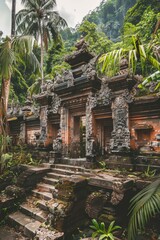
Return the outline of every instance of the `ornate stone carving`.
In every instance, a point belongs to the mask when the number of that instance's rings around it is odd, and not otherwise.
[[[39,141],[38,145],[43,146],[45,145],[45,141],[47,136],[47,124],[48,112],[48,108],[47,106],[43,106],[42,108],[41,106],[40,113],[40,134]]]
[[[63,74],[64,80],[65,81],[67,81],[67,86],[69,87],[74,85],[74,79],[73,74],[71,70],[64,70]]]
[[[157,85],[157,82],[150,82],[149,85],[149,90],[152,94],[153,93],[157,90],[155,90]]]
[[[65,82],[67,83],[67,87],[73,86],[74,84],[74,79],[73,74],[71,70],[64,70],[62,75],[58,74],[56,76],[54,80],[54,82],[55,86],[59,86],[58,85],[63,83]]]
[[[54,90],[54,82],[51,80],[46,80],[41,87],[41,90],[42,94],[47,93],[47,94],[51,94]]]
[[[57,136],[57,138],[53,140],[53,151],[57,153],[61,153],[62,151],[62,143],[61,130],[59,129]]]
[[[93,130],[93,122],[92,109],[97,105],[97,101],[94,95],[93,97],[92,94],[89,94],[86,105],[86,155],[88,156],[92,156],[93,154],[94,145]]]
[[[52,99],[50,112],[54,114],[58,113],[58,110],[60,106],[61,102],[61,100],[58,95],[54,93],[52,96]]]
[[[22,108],[19,103],[15,103],[11,102],[13,103],[8,107],[7,112],[7,116],[10,117],[15,116],[19,116],[23,114],[22,109]]]
[[[111,150],[117,152],[130,148],[130,134],[128,126],[128,105],[126,102],[124,97],[122,96],[120,96],[116,98],[112,105],[112,111],[113,125],[112,138],[111,136],[110,146]]]
[[[82,76],[88,76],[86,77],[90,80],[94,80],[95,79],[97,75],[96,70],[96,65],[97,57],[95,57],[91,59],[89,63],[82,66],[82,74],[83,72]]]
[[[82,54],[83,53],[89,52],[88,51],[88,45],[83,38],[81,40],[75,44],[75,47],[78,49],[71,54],[65,57],[65,61],[69,63],[71,61],[77,57],[78,56]]]
[[[100,105],[105,105],[103,106],[108,105],[111,103],[111,90],[109,88],[107,83],[103,81],[102,80],[101,88],[96,96],[97,98],[97,104]]]
[[[56,74],[55,78],[54,79],[54,85],[56,86],[64,82],[64,78],[59,74]]]
[[[113,191],[111,195],[111,203],[114,205],[118,205],[120,202],[124,197],[124,192],[123,183],[119,181],[114,181],[112,187]]]
[[[20,131],[19,140],[20,144],[24,144],[25,143],[26,131],[26,127],[25,122],[21,122],[20,127]]]
[[[132,103],[134,101],[136,93],[136,89],[134,88],[130,91],[127,89],[125,89],[123,94],[122,95],[127,103]]]

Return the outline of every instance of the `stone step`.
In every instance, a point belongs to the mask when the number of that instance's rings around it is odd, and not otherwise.
[[[43,183],[39,183],[38,185],[37,183],[37,189],[41,191],[47,192],[51,192],[55,190],[55,186],[54,186],[50,184]]]
[[[71,159],[67,158],[62,158],[61,163],[64,164],[75,166],[85,166],[86,160],[86,158],[69,158]]]
[[[77,174],[82,175],[82,172],[78,171],[77,172],[75,171],[63,169],[55,168],[53,168],[51,169],[53,173],[55,173],[65,175],[73,175]]]
[[[41,192],[37,189],[33,190],[32,191],[33,196],[34,196],[41,199],[47,200],[51,200],[52,198],[52,193],[46,192]]]
[[[75,166],[63,164],[54,164],[54,166],[50,167],[53,169],[54,168],[70,170],[76,172],[84,172],[85,170],[86,169],[80,166]]]
[[[45,177],[44,176],[43,181],[45,184],[49,184],[53,186],[54,186],[58,183],[58,179],[51,178],[47,177]]]
[[[37,202],[37,206],[41,209],[45,211],[48,211],[47,201],[45,200],[38,200]]]
[[[48,213],[41,209],[37,207],[33,204],[30,203],[30,202],[26,202],[20,205],[20,211],[26,215],[31,217],[40,222],[45,222],[47,219]]]
[[[62,178],[66,178],[71,176],[69,175],[61,174],[50,172],[51,173],[47,173],[47,177],[55,179],[59,179],[58,180]]]
[[[36,233],[36,232],[40,226],[41,224],[42,223],[38,221],[28,216],[27,216],[21,212],[19,211],[16,212],[11,214],[10,214],[8,218],[9,223],[14,227],[18,227],[18,229],[26,236],[30,238],[28,239],[33,239]]]

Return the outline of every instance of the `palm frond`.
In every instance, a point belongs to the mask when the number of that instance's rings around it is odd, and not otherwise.
[[[16,60],[14,52],[12,48],[11,47],[11,39],[7,37],[6,38],[1,44],[0,47],[0,71],[3,78],[8,79],[10,76],[12,69],[12,65]]]
[[[160,212],[160,179],[158,179],[152,183],[145,188],[136,195],[131,201],[131,203],[129,213],[131,216],[128,228],[128,240],[135,240],[138,230],[142,230],[144,229],[146,224],[151,218],[151,217],[155,216],[156,213]]]
[[[42,4],[42,9],[46,9],[45,10],[54,8],[56,5],[56,1],[54,0],[46,0],[48,1],[44,1]]]
[[[115,50],[102,55],[98,60],[98,63],[101,67],[101,72],[106,74],[108,76],[112,76],[119,71],[120,66],[120,62],[122,58],[123,58],[125,53],[124,49],[120,48],[122,49]]]

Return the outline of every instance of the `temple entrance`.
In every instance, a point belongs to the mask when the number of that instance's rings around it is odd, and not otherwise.
[[[69,154],[71,158],[84,158],[86,154],[85,146],[86,144],[86,117],[84,116],[74,116],[73,119],[73,136],[70,145],[69,150]]]
[[[111,134],[113,130],[113,126],[107,125],[109,126],[104,126],[104,154],[111,152],[110,151],[110,144]]]
[[[97,140],[100,146],[102,155],[104,155],[110,152],[110,144],[111,134],[113,130],[113,123],[111,118],[107,119],[103,119],[99,120],[96,121],[97,135],[96,133]]]

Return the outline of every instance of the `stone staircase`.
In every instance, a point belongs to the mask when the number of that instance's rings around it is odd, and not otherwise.
[[[26,236],[26,239],[34,239],[35,236],[39,229],[47,223],[49,212],[47,205],[47,202],[52,199],[54,199],[53,195],[57,193],[56,192],[55,186],[60,179],[67,178],[71,178],[72,175],[85,175],[86,177],[90,175],[90,171],[85,169],[81,166],[76,166],[60,164],[56,164],[51,166],[50,172],[47,173],[40,183],[38,183],[35,189],[33,189],[30,196],[28,196],[24,203],[20,204],[19,210],[9,215],[8,221],[9,225],[13,227],[18,231],[22,232],[23,235]],[[50,231],[51,239],[62,239],[63,233],[55,231]],[[44,239],[36,237],[36,239]]]

